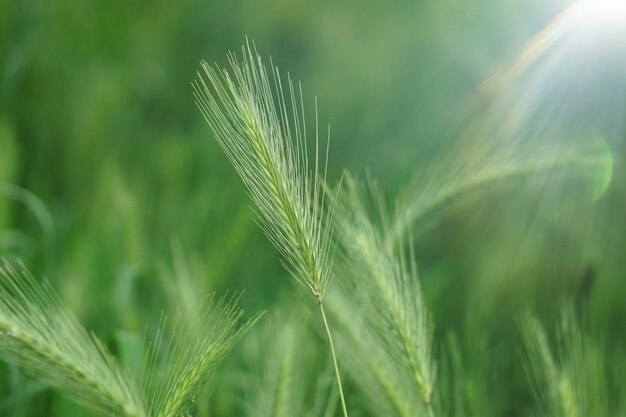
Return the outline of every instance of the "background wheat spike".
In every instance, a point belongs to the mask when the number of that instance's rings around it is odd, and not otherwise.
[[[353,380],[357,383],[371,409],[378,415],[394,415],[406,417],[433,415],[432,395],[435,376],[435,363],[433,357],[432,326],[422,298],[415,262],[412,255],[406,256],[401,244],[396,246],[389,238],[385,209],[381,193],[373,183],[367,189],[352,177],[347,175],[343,195],[339,198],[337,217],[343,224],[341,239],[342,257],[342,280],[329,298],[329,308],[342,330],[339,334],[343,355]]]
[[[612,374],[618,370],[622,360],[609,363],[610,354],[598,338],[589,337],[571,305],[567,303],[562,306],[561,316],[555,330],[555,338],[550,338],[537,318],[528,314],[523,323],[524,340],[528,354],[527,369],[540,415],[566,417],[598,416],[611,415],[608,411],[620,406],[616,404],[610,404],[608,394]]]
[[[160,335],[149,348],[149,357],[143,377],[143,384],[151,417],[177,417],[189,413],[194,404],[194,397],[208,381],[224,358],[243,334],[261,315],[245,320],[243,310],[236,305],[237,298],[232,296],[216,300],[212,296],[187,311],[181,310],[170,325],[166,325],[159,331]]]
[[[475,146],[470,157],[462,149],[448,154],[443,158],[431,161],[423,168],[415,172],[410,186],[400,194],[392,223],[390,221],[389,239],[396,241],[401,240],[409,230],[413,230],[416,236],[428,228],[425,221],[430,215],[439,220],[452,208],[457,207],[455,201],[463,196],[475,198],[489,192],[497,191],[505,184],[513,184],[517,181],[535,178],[550,178],[551,182],[563,181],[567,176],[577,175],[586,181],[593,181],[607,167],[608,161],[602,143],[597,141],[584,145],[575,144],[565,149],[553,146],[531,147],[513,143],[490,147],[483,144]],[[556,172],[561,174],[555,178],[551,178]]]
[[[256,417],[285,417],[311,415],[306,403],[307,383],[307,372],[311,364],[313,345],[302,324],[306,317],[293,308],[292,309],[275,310],[251,336],[247,345],[247,356],[251,358],[250,367],[242,378],[242,382],[247,407],[243,411],[245,416]]]
[[[79,401],[105,412],[128,417],[147,417],[148,413],[143,404],[140,393],[132,379],[120,369],[112,355],[98,338],[90,334],[77,322],[73,316],[61,307],[55,295],[47,285],[39,285],[21,264],[17,270],[5,260],[0,270],[0,355],[8,361],[18,364],[52,385],[63,389]]]
[[[236,306],[234,297],[218,299],[208,298],[192,309],[184,310],[169,324],[164,320],[152,341],[144,341],[146,354],[141,375],[132,374],[122,369],[103,343],[94,335],[89,334],[59,303],[55,294],[47,285],[39,285],[21,264],[18,271],[6,261],[0,269],[0,356],[10,362],[16,363],[53,386],[63,389],[80,402],[110,415],[130,417],[178,417],[188,412],[193,406],[194,396],[212,375],[216,368],[245,331],[255,322],[258,315],[249,320],[243,320],[243,310]]]

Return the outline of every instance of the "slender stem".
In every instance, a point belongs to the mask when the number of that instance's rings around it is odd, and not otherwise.
[[[333,341],[332,337],[325,313],[323,306],[321,302],[319,302],[319,306],[327,334],[334,366],[338,389],[342,407],[344,417],[348,417],[348,413],[344,396],[341,379],[340,375]]]

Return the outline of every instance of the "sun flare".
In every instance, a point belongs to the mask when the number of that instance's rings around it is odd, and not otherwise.
[[[574,15],[584,24],[588,24],[603,27],[612,26],[619,27],[623,29],[626,24],[626,0],[581,0],[574,8]]]

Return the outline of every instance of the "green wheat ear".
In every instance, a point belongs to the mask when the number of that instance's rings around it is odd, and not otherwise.
[[[599,139],[587,145],[573,145],[565,149],[554,146],[534,147],[526,147],[516,143],[493,148],[472,147],[471,153],[463,149],[431,162],[415,173],[411,184],[402,194],[395,211],[395,215],[388,234],[390,240],[397,242],[411,230],[417,234],[424,231],[427,226],[425,220],[431,216],[438,219],[462,197],[477,197],[498,189],[509,181],[534,179],[553,184],[566,179],[579,177],[590,184],[594,184],[594,199],[606,189],[611,173],[612,160],[605,143]]]
[[[396,245],[389,239],[386,215],[381,194],[373,185],[367,189],[351,177],[347,176],[343,194],[339,197],[337,217],[343,224],[341,243],[343,257],[342,268],[342,279],[329,298],[329,311],[342,330],[339,337],[343,358],[354,381],[364,394],[364,399],[375,415],[411,417],[434,415],[432,398],[436,367],[433,357],[432,325],[422,297],[415,261],[412,256],[407,257],[401,245]]]
[[[274,67],[268,72],[260,57],[247,43],[242,49],[241,64],[235,54],[229,54],[230,72],[203,62],[204,75],[198,74],[198,80],[193,83],[196,102],[222,148],[244,182],[259,211],[262,228],[269,239],[282,255],[284,265],[298,282],[307,287],[317,301],[328,338],[336,375],[344,417],[348,415],[331,333],[323,306],[324,296],[332,277],[332,256],[331,251],[333,230],[332,211],[328,210],[322,185],[326,174],[326,162],[320,167],[319,133],[317,117],[317,104],[315,108],[314,162],[310,164],[307,146],[307,131],[301,87],[296,88],[288,76],[285,89],[278,69]]]
[[[19,365],[51,385],[64,390],[81,403],[113,416],[136,417],[178,417],[188,412],[193,406],[194,396],[207,381],[225,356],[256,318],[247,321],[243,319],[243,311],[236,306],[232,298],[215,301],[211,297],[193,309],[181,312],[169,326],[166,319],[152,342],[146,341],[146,360],[140,377],[123,370],[103,343],[94,335],[87,332],[70,313],[63,309],[53,291],[46,285],[39,285],[22,265],[17,270],[5,261],[0,268],[0,356],[5,360]]]
[[[285,88],[277,67],[272,67],[269,73],[259,56],[248,44],[242,51],[241,64],[235,54],[229,54],[230,73],[202,62],[204,76],[199,74],[198,81],[193,84],[197,104],[214,133],[219,143],[241,177],[258,208],[263,230],[282,255],[286,267],[297,280],[311,291],[318,301],[322,301],[331,278],[331,253],[332,222],[327,220],[327,210],[321,186],[326,169],[320,167],[319,132],[317,125],[317,106],[315,110],[315,147],[314,164],[310,165],[307,147],[307,130],[301,86],[296,87],[288,76]]]
[[[528,315],[523,322],[524,339],[528,355],[527,370],[532,383],[536,402],[543,415],[551,417],[569,417],[602,416],[608,415],[608,391],[609,371],[613,369],[606,359],[608,355],[603,346],[583,332],[582,326],[577,318],[571,305],[565,305],[562,309],[561,318],[556,329],[556,339],[552,344],[542,325],[534,316]]]
[[[63,389],[80,402],[107,413],[129,417],[145,417],[149,415],[144,405],[137,385],[119,366],[104,344],[96,337],[85,330],[72,315],[61,307],[56,296],[47,285],[39,285],[21,264],[18,271],[5,261],[0,269],[0,354],[4,360],[18,364],[50,384]]]
[[[246,321],[243,317],[244,311],[236,306],[237,299],[233,297],[223,298],[217,300],[213,297],[208,297],[196,307],[177,313],[171,325],[162,325],[156,339],[148,349],[148,361],[142,382],[151,417],[175,417],[188,415],[194,404],[194,397],[207,382],[223,359],[232,349],[243,334],[261,315]]]

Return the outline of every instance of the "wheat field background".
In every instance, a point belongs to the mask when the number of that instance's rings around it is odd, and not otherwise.
[[[626,283],[624,273],[626,181],[624,176],[626,93],[626,10],[617,0],[340,1],[142,1],[10,0],[0,2],[0,254],[3,266],[0,287],[0,416],[74,417],[106,415],[144,417],[314,416],[443,417],[532,416],[593,417],[626,415],[625,358]]]

